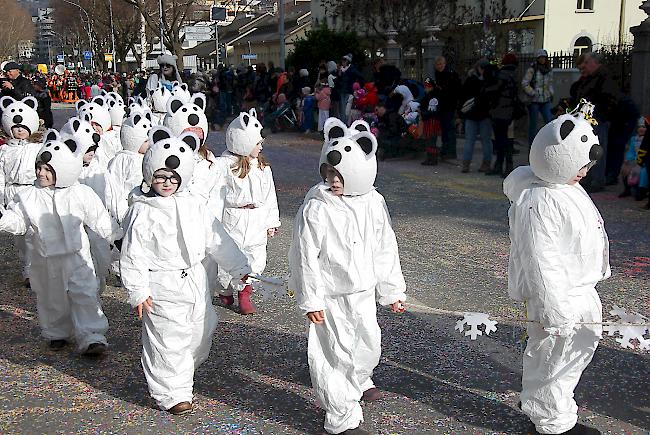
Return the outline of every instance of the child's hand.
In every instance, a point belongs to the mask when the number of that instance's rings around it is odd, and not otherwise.
[[[269,238],[273,238],[279,232],[279,228],[270,228],[268,229],[267,230],[267,237]]]
[[[152,299],[153,298],[149,297],[147,299],[140,304],[135,307],[136,313],[139,319],[141,320],[142,318],[143,312],[143,308],[147,313],[151,313],[153,304]]]
[[[405,312],[405,308],[403,304],[403,301],[397,301],[392,304],[391,305],[391,309],[393,313],[401,313]]]
[[[249,279],[249,275],[248,274],[244,275],[241,279],[241,281],[246,284]]]
[[[322,310],[320,311],[309,312],[308,311],[307,316],[310,321],[315,324],[322,324],[324,321],[324,311]]]

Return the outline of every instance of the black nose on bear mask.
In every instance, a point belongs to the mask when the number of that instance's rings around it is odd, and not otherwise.
[[[180,161],[178,157],[173,155],[168,157],[165,161],[165,166],[170,169],[174,170],[178,168],[180,165]]]
[[[327,155],[327,159],[328,163],[334,166],[338,165],[341,161],[342,160],[342,156],[340,152],[335,150],[336,151],[330,151]]]

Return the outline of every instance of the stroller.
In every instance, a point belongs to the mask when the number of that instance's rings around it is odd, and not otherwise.
[[[270,128],[273,133],[280,131],[298,130],[298,120],[296,114],[289,101],[285,101],[274,109],[276,110],[266,113],[263,120],[263,126],[266,128]]]

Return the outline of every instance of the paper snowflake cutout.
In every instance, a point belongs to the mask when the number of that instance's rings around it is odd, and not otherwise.
[[[634,342],[635,340],[639,343],[638,347],[645,350],[650,350],[650,339],[646,339],[644,336],[648,331],[648,319],[637,313],[627,313],[626,309],[614,306],[610,313],[611,315],[620,319],[612,319],[612,323],[603,325],[603,330],[610,336],[620,335],[614,340],[626,349],[633,349],[637,347]],[[639,324],[638,326],[632,324]]]
[[[497,322],[489,319],[489,314],[473,312],[464,313],[464,318],[457,321],[455,329],[466,336],[470,336],[471,340],[476,340],[476,338],[484,333],[488,335],[492,332],[496,332],[497,328],[496,329]],[[478,328],[483,325],[485,332]],[[470,327],[468,330],[465,330],[466,325]]]

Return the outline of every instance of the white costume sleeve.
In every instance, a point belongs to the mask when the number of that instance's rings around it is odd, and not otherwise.
[[[383,197],[381,202],[383,218],[379,225],[377,237],[379,242],[375,254],[374,263],[377,280],[377,284],[376,288],[379,304],[386,306],[398,301],[405,301],[406,297],[405,293],[406,287],[400,264],[397,241],[395,234],[392,228],[389,213]]]
[[[206,252],[219,264],[217,265],[235,279],[239,280],[252,271],[246,256],[239,248],[234,241],[228,234],[219,220],[214,218],[210,212],[205,213],[204,226],[206,233],[206,240],[210,242]]]
[[[122,237],[123,231],[115,220],[110,216],[99,197],[89,188],[83,198],[85,207],[85,214],[84,225],[100,237],[111,243]]]
[[[28,226],[28,221],[19,202],[11,201],[6,210],[0,208],[2,215],[0,218],[0,231],[8,232],[14,235],[23,235],[27,232]]]
[[[0,167],[0,206],[4,206],[5,204],[5,198],[6,180],[4,171],[2,167]],[[0,150],[0,166],[2,162],[2,156],[3,154]]]
[[[308,203],[296,216],[291,247],[289,252],[290,274],[290,290],[295,291],[298,307],[305,313],[325,310],[325,303],[323,298],[325,294],[324,284],[322,280],[322,272],[319,262],[319,256],[324,235],[321,229],[325,223],[319,217],[319,210]]]
[[[268,196],[265,201],[264,205],[268,212],[267,217],[266,225],[267,229],[280,227],[281,225],[279,214],[276,191],[274,182],[272,172],[270,167],[266,167],[264,171],[266,176],[269,178],[269,183],[270,187],[269,189]]]
[[[575,321],[573,312],[568,297],[568,293],[571,288],[571,280],[567,273],[567,266],[563,260],[563,253],[559,252],[558,245],[562,226],[566,224],[565,218],[556,205],[545,203],[534,203],[527,208],[519,210],[516,234],[513,235],[511,255],[516,255],[530,290],[529,298],[540,310],[540,321],[545,328],[557,328]]]
[[[122,243],[120,259],[120,275],[125,288],[128,292],[128,298],[127,302],[133,307],[138,305],[151,296],[151,292],[149,282],[149,259],[152,254],[147,248],[147,234],[149,234],[149,222],[146,213],[139,213],[139,208],[136,204],[129,211],[125,217],[125,234]]]

